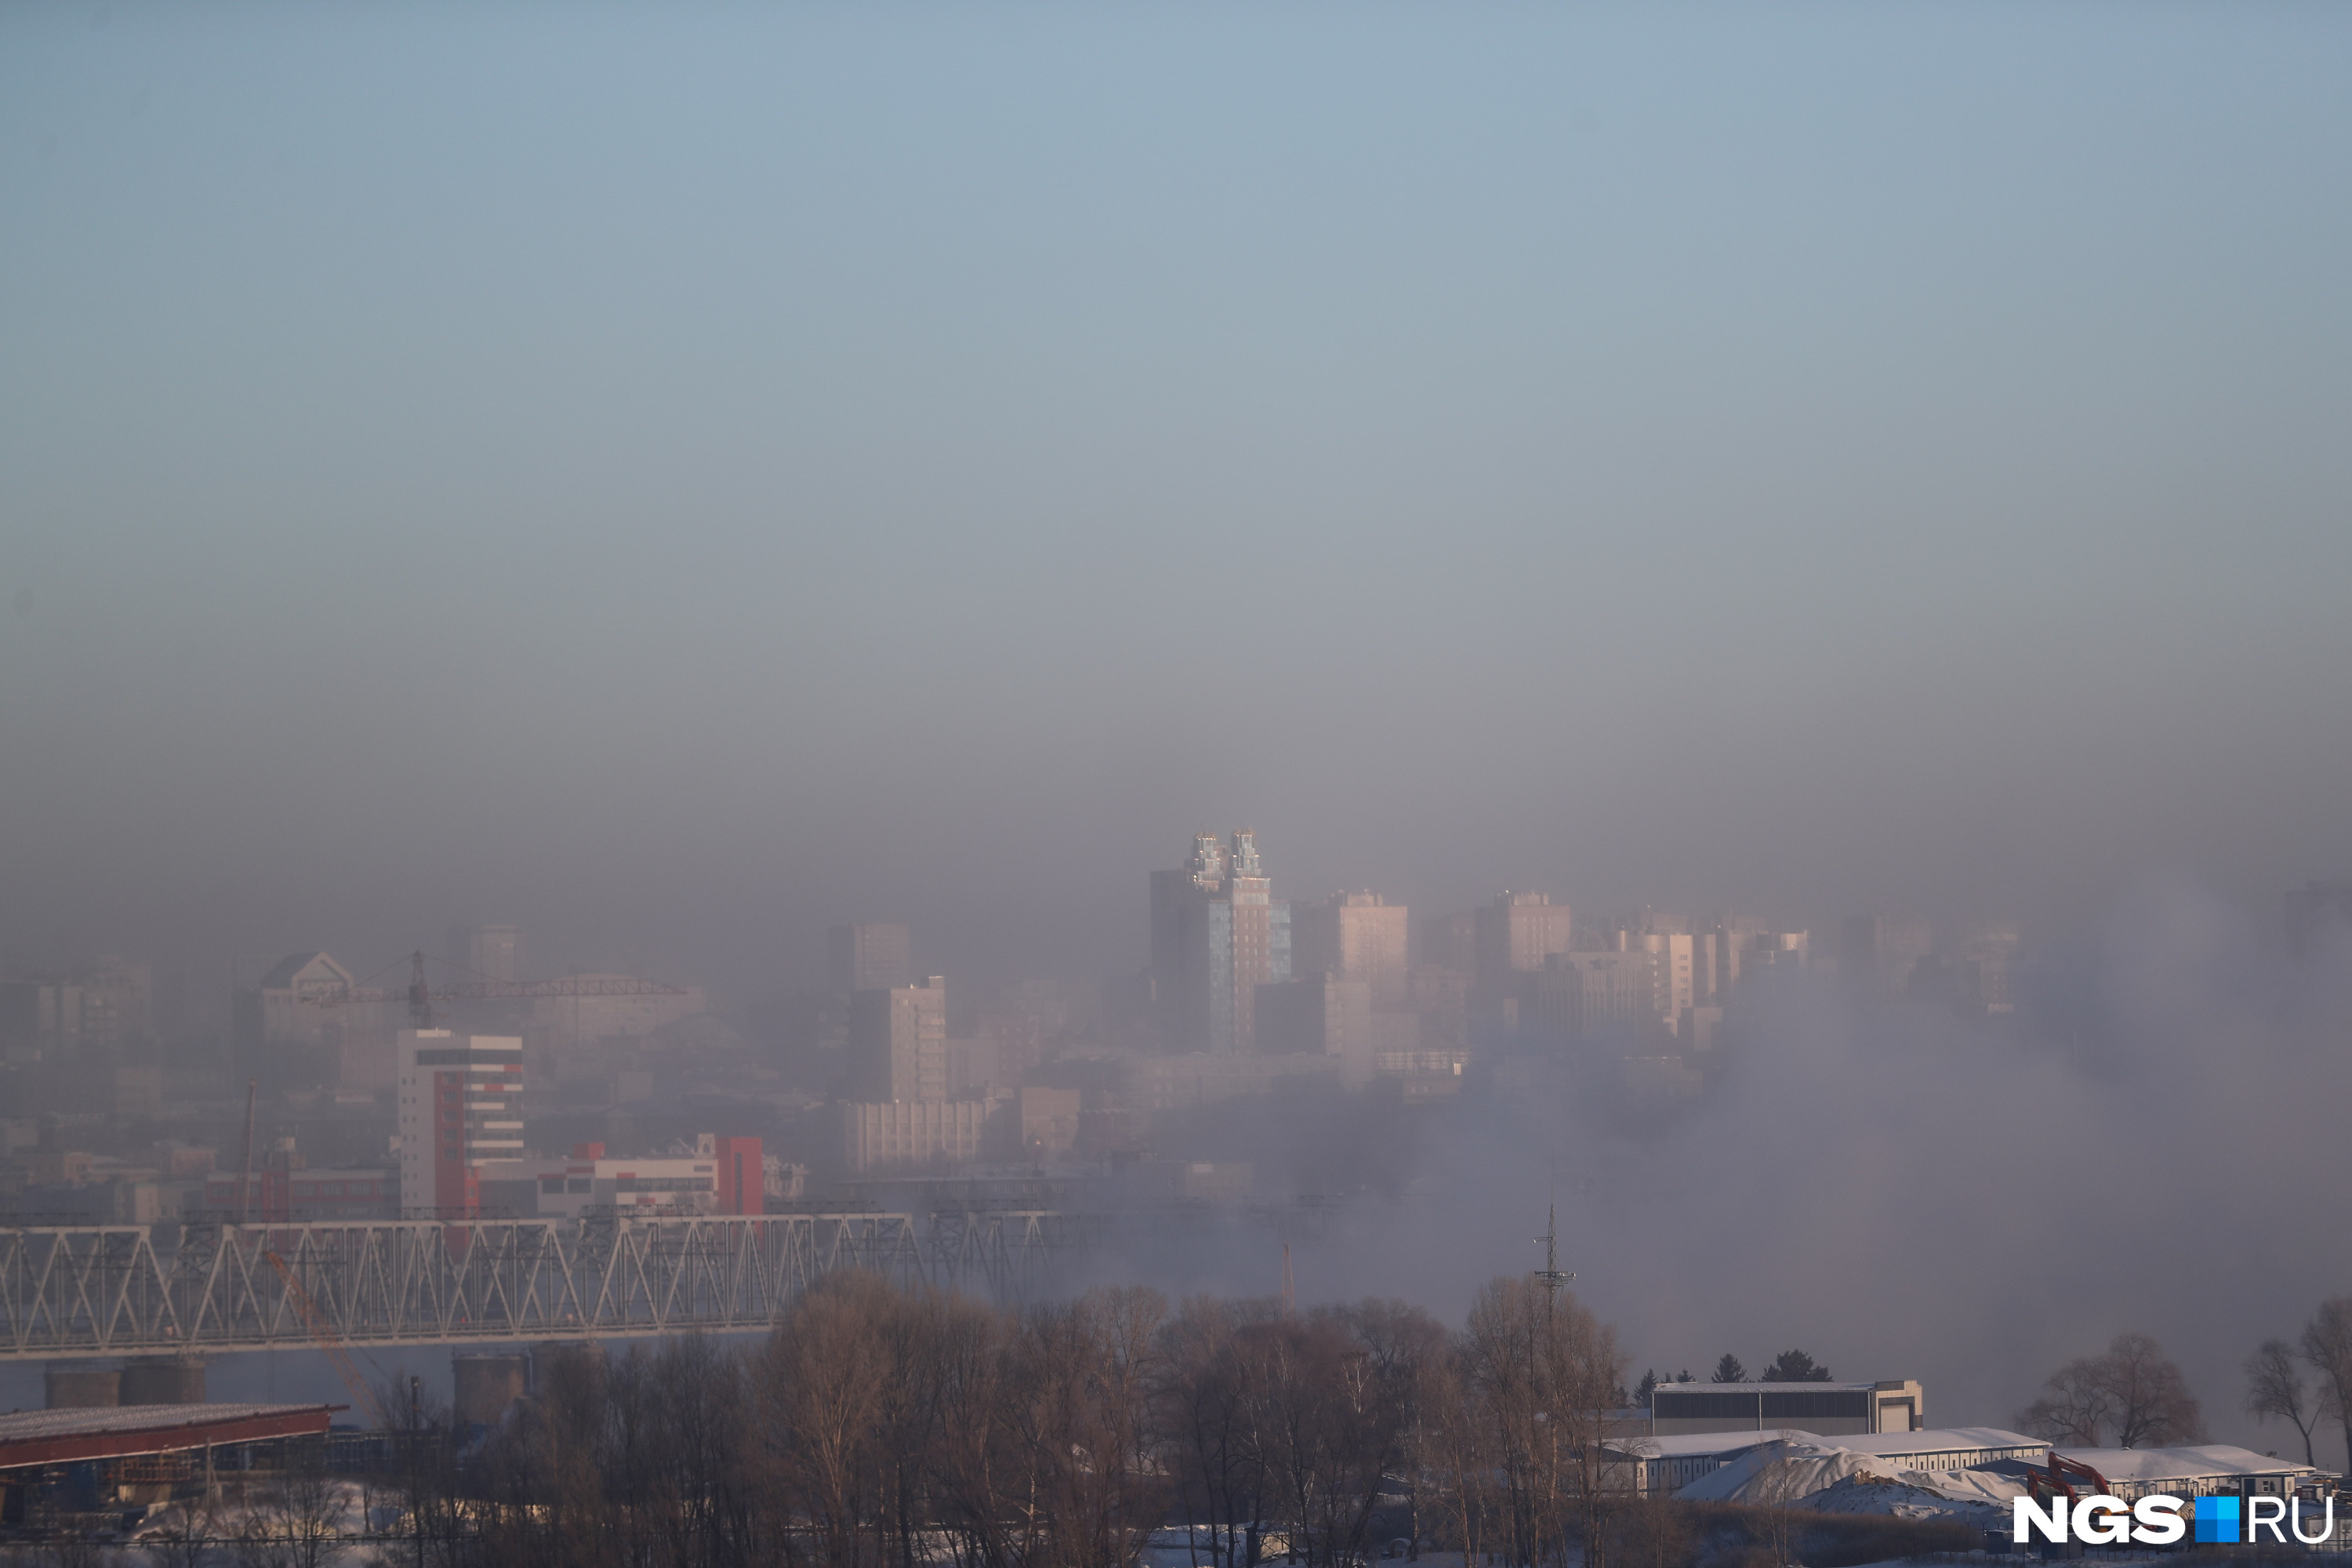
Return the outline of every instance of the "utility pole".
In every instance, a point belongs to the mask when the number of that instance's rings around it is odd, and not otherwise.
[[[421,1489],[420,1456],[420,1428],[421,1377],[412,1373],[409,1380],[409,1430],[406,1442],[410,1521],[415,1552],[415,1568],[425,1568],[425,1531]]]
[[[1532,1369],[1548,1409],[1541,1414],[1549,1452],[1546,1491],[1548,1512],[1556,1512],[1559,1476],[1560,1427],[1564,1413],[1559,1407],[1559,1392],[1556,1315],[1558,1294],[1575,1275],[1558,1268],[1557,1244],[1557,1200],[1549,1206],[1547,1234],[1538,1239],[1546,1246],[1545,1268],[1534,1272],[1533,1281],[1546,1292],[1546,1316],[1543,1330],[1543,1355],[1547,1365]]]

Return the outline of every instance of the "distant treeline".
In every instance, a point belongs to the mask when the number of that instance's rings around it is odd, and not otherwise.
[[[1570,1295],[1507,1278],[1485,1286],[1458,1331],[1403,1303],[1377,1300],[1286,1315],[1273,1302],[1197,1298],[1175,1306],[1148,1289],[1101,1289],[1068,1302],[1004,1310],[945,1292],[901,1290],[868,1275],[841,1275],[804,1295],[764,1342],[739,1352],[701,1339],[553,1361],[540,1389],[460,1465],[455,1446],[419,1451],[397,1483],[418,1561],[516,1568],[806,1563],[839,1568],[947,1563],[983,1568],[1100,1568],[1132,1563],[1156,1531],[1190,1529],[1202,1561],[1239,1563],[1287,1553],[1314,1565],[1360,1563],[1396,1539],[1523,1563],[1678,1560],[1671,1528],[1622,1492],[1630,1474],[1603,1450],[1626,1370],[1614,1334]]]

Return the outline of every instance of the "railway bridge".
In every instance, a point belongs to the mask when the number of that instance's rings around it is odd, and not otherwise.
[[[1013,1300],[1049,1287],[1057,1264],[1090,1240],[1094,1220],[1056,1211],[977,1209],[925,1212],[278,1223],[0,1227],[0,1363],[177,1353],[194,1355],[313,1345],[317,1321],[352,1345],[424,1345],[757,1331],[772,1323],[802,1291],[830,1272],[863,1268],[894,1279]]]

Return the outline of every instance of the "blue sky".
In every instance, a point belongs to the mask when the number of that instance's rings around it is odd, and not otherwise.
[[[1815,922],[1874,904],[2064,922],[2150,871],[2184,870],[2245,899],[2352,868],[2348,578],[2352,15],[2324,5],[184,7],[19,5],[0,15],[0,945],[29,956],[180,940],[396,952],[452,919],[509,914],[577,957],[791,968],[843,913],[913,917],[942,965],[1076,973],[1139,963],[1142,876],[1201,826],[1255,822],[1292,892],[1370,884],[1433,906],[1538,885],[1576,902],[1737,903]]]

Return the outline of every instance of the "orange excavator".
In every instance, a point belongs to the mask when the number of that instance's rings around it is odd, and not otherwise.
[[[2037,1504],[2063,1497],[2069,1505],[2085,1496],[2113,1495],[2110,1484],[2101,1473],[2087,1464],[2063,1457],[2053,1449],[2046,1470],[2028,1470],[2026,1479],[2032,1497]]]

